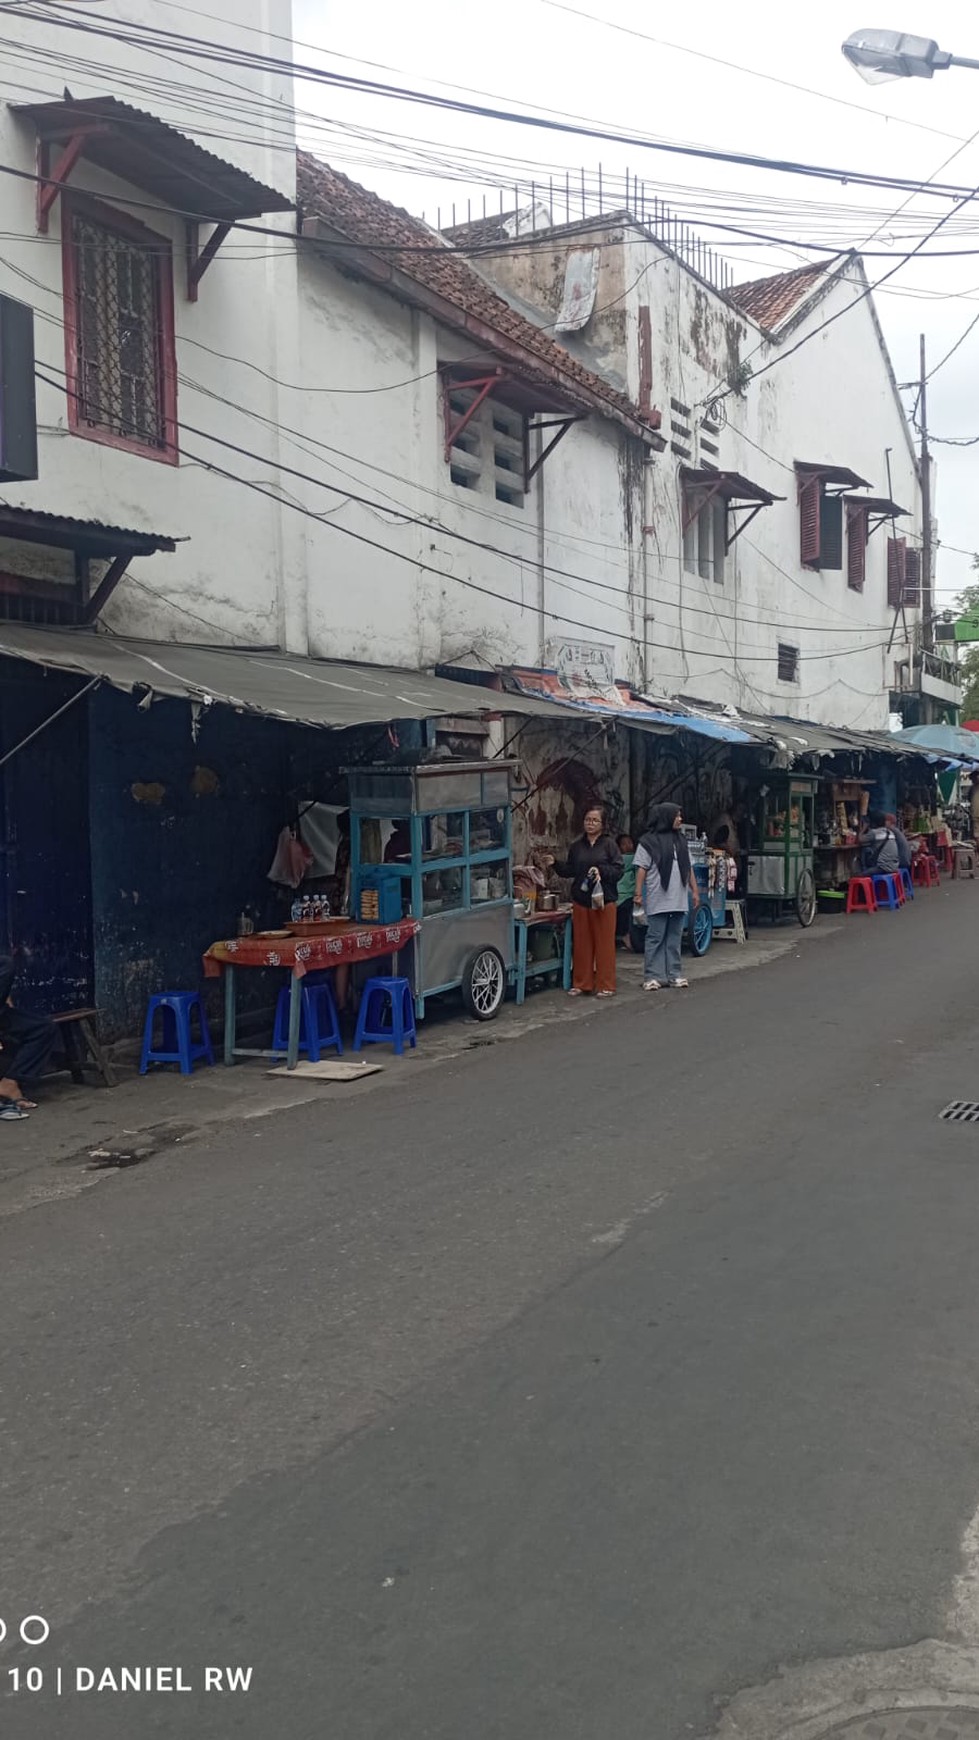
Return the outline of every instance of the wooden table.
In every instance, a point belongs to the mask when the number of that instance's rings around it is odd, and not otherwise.
[[[571,904],[553,911],[535,912],[531,915],[514,919],[516,940],[515,969],[516,1003],[521,1006],[525,999],[527,979],[561,971],[563,987],[566,991],[571,987],[572,969],[572,955]],[[560,956],[528,965],[528,942],[530,930],[549,928],[554,932],[563,931]]]
[[[294,1069],[298,1060],[303,977],[309,972],[333,968],[358,961],[394,956],[396,973],[398,950],[421,930],[420,923],[411,917],[390,925],[374,925],[338,919],[320,934],[278,937],[259,934],[214,942],[203,957],[205,977],[224,977],[225,1006],[224,1063],[230,1067],[237,1056],[269,1056],[270,1052],[236,1046],[236,975],[238,968],[282,968],[290,971],[290,993],[287,1069]]]

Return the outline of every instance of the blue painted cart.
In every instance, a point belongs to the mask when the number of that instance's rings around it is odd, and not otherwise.
[[[724,927],[727,898],[726,865],[723,855],[710,852],[696,841],[689,841],[691,860],[698,886],[701,902],[695,910],[690,900],[686,938],[692,953],[699,957],[706,954],[712,943],[714,931]]]
[[[424,1016],[426,999],[460,988],[467,1012],[482,1022],[494,1018],[517,969],[512,878],[512,778],[516,761],[498,759],[474,762],[447,760],[411,765],[385,764],[347,769],[351,826],[351,885],[353,909],[357,917],[387,923],[408,913],[421,921],[421,929],[405,954],[418,1019]]]

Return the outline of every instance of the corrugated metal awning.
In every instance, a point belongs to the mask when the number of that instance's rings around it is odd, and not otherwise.
[[[101,168],[180,212],[221,222],[294,209],[294,201],[211,152],[152,113],[107,95],[92,98],[14,105],[14,112],[33,121],[41,140],[53,144],[84,138],[83,156]]]
[[[158,643],[74,630],[42,630],[12,622],[0,623],[0,655],[101,680],[125,692],[148,690],[157,696],[228,705],[240,711],[318,727],[341,728],[408,718],[419,719],[505,712],[567,719],[567,710],[555,702],[506,694],[501,691],[410,671],[290,656],[276,651],[206,647],[173,643]]]

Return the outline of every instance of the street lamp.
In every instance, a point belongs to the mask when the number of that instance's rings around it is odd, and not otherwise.
[[[958,57],[940,49],[934,40],[895,31],[875,29],[862,29],[853,33],[842,45],[842,53],[867,83],[876,83],[898,78],[931,78],[936,71],[945,70],[952,66],[979,69],[979,60]]]

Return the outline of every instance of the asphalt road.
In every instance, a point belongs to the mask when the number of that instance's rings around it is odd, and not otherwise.
[[[0,1649],[0,1737],[12,1740],[239,1740],[680,1740],[709,1731],[721,1700],[790,1664],[941,1636],[964,1528],[979,1504],[979,1127],[938,1122],[944,1103],[977,1094],[979,886],[953,885],[765,967],[632,1007],[598,1005],[585,1021],[471,1053],[376,1094],[219,1130],[81,1195],[0,1222],[0,1614],[12,1632]],[[77,1668],[181,1667],[191,1692],[72,1692]],[[252,1667],[249,1693],[204,1693],[204,1667]],[[13,1637],[22,1614],[44,1615],[52,1637],[34,1650]]]

